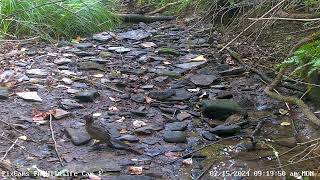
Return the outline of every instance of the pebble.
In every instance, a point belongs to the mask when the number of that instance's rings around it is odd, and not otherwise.
[[[163,137],[164,141],[170,143],[186,143],[187,141],[186,134],[182,131],[165,131]]]
[[[74,97],[80,101],[81,102],[92,102],[100,95],[98,91],[94,90],[84,90],[82,91],[81,91],[77,93],[76,93]]]

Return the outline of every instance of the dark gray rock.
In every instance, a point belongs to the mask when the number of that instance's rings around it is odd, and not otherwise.
[[[146,101],[145,100],[144,94],[138,93],[140,94],[132,94],[131,96],[131,100],[132,100],[138,103],[142,103]]]
[[[151,37],[151,33],[148,32],[144,30],[140,29],[136,30],[128,31],[127,32],[121,33],[118,34],[119,37],[125,39],[137,40],[138,41],[149,37],[150,35]]]
[[[81,70],[99,70],[103,71],[104,70],[104,66],[98,63],[91,61],[84,61],[86,62],[81,62],[78,64],[78,68]]]
[[[81,50],[85,50],[90,48],[94,46],[93,45],[92,43],[78,43],[73,46]]]
[[[153,130],[153,128],[148,126],[144,126],[146,127],[141,127],[134,130],[134,134],[135,133],[138,135],[148,135],[152,134]]]
[[[9,95],[9,89],[6,87],[1,87],[0,85],[0,100],[3,99],[1,100],[6,99],[8,99]]]
[[[137,136],[133,135],[123,135],[121,136],[115,139],[117,139],[121,141],[135,142],[139,142],[139,138]]]
[[[74,145],[78,146],[86,144],[91,140],[91,138],[83,126],[82,128],[76,129],[70,128],[66,128],[66,132],[68,136],[71,140]]]
[[[245,68],[241,67],[237,68],[235,68],[223,71],[220,71],[219,74],[223,76],[229,76],[242,74],[246,71]]]
[[[167,123],[165,126],[165,130],[176,131],[183,131],[187,129],[187,124],[183,122],[174,122],[172,123]]]
[[[80,57],[94,56],[98,54],[97,52],[87,51],[76,51],[73,53]]]
[[[171,98],[166,99],[169,101],[185,101],[191,98],[192,94],[188,91],[184,89],[176,89],[175,91],[175,95],[170,97]]]
[[[187,142],[186,133],[182,131],[165,131],[163,137],[164,141],[165,141],[169,143],[185,143]]]
[[[212,141],[217,141],[218,140],[218,136],[214,134],[210,133],[212,132],[206,131],[202,133],[202,137],[207,140]]]
[[[68,58],[62,58],[54,60],[54,63],[60,66],[63,65],[67,64],[72,62],[72,60]]]
[[[194,75],[190,77],[190,81],[196,85],[199,86],[208,86],[213,83],[213,82],[218,80],[218,77],[213,75]]]
[[[100,42],[107,42],[111,40],[112,39],[112,35],[111,37],[110,33],[106,32],[101,32],[103,33],[100,33],[93,35],[93,39]]]
[[[60,103],[60,105],[63,109],[68,110],[75,109],[84,108],[84,106],[76,101],[71,99],[63,99]]]
[[[229,135],[233,135],[240,132],[241,128],[239,125],[231,124],[233,125],[219,125],[215,127],[210,129],[209,131],[214,134],[218,135],[222,135],[226,136]]]
[[[154,99],[160,100],[160,101],[168,99],[170,97],[175,95],[176,93],[176,91],[172,89],[168,89],[164,91],[153,91],[149,93],[149,96]]]
[[[295,137],[288,137],[284,138],[281,138],[274,141],[276,144],[286,147],[291,148],[295,147],[297,145],[297,141]]]
[[[99,95],[98,91],[94,90],[84,90],[82,91],[81,91],[77,93],[76,93],[74,97],[80,101],[83,102],[93,102],[95,98],[99,97]]]
[[[129,111],[133,114],[134,114],[141,117],[146,117],[148,113],[144,111],[136,110],[133,110]]]
[[[230,99],[217,99],[215,100],[208,100],[203,102],[202,105],[202,111],[203,115],[209,118],[218,119],[222,119],[226,118],[235,113],[243,112],[243,110],[238,103]]]
[[[230,66],[227,64],[221,64],[216,67],[217,71],[226,71],[230,69]]]

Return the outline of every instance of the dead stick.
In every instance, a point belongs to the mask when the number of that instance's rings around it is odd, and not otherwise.
[[[17,132],[28,137],[28,139],[29,139],[34,142],[37,143],[39,143],[33,139],[23,132],[15,128],[15,127],[8,123],[2,120],[0,120],[0,122],[1,122],[9,126]]]
[[[182,3],[181,1],[177,1],[179,2],[175,2],[169,3],[164,6],[162,6],[162,7],[146,14],[151,15],[152,15],[163,12],[164,11],[171,6],[176,5]]]
[[[54,148],[57,156],[62,166],[64,166],[61,158],[58,152],[57,147],[57,143],[55,139],[54,133],[52,125],[52,114],[50,114],[49,124],[51,133],[52,140],[54,141]]]
[[[18,137],[14,142],[9,148],[9,150],[8,148],[5,154],[0,160],[1,163],[6,157],[11,150],[12,148],[13,150],[13,148],[16,144],[18,140]]]
[[[22,149],[24,151],[36,157],[38,157],[38,156],[27,150],[26,147],[22,146],[18,144],[15,144]],[[12,143],[16,143],[10,139],[6,137],[2,134],[1,133],[1,137],[2,137],[7,140],[11,142]]]

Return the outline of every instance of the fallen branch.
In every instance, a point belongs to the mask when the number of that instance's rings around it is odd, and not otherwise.
[[[272,17],[268,18],[249,18],[247,19],[255,21],[268,20],[278,20],[293,21],[300,21],[305,22],[316,21],[320,21],[320,18],[306,19],[300,19],[292,18],[276,17]]]
[[[180,1],[176,2],[169,3],[160,8],[146,14],[151,15],[153,15],[158,13],[162,13],[164,11],[168,8],[175,5],[183,3]]]
[[[9,147],[4,155],[0,160],[1,163],[4,159],[5,159],[8,154],[13,148],[16,144],[19,139],[20,138],[16,138],[16,139],[13,144]]]
[[[37,143],[39,143],[33,139],[28,135],[21,131],[15,128],[15,127],[8,123],[2,120],[0,120],[0,122],[1,122],[9,126],[14,130],[19,133],[26,136],[27,138],[28,136],[28,141],[30,138],[30,141]]]
[[[159,21],[168,21],[173,20],[176,18],[173,16],[149,16],[137,14],[116,14],[122,21],[130,23],[138,22],[142,22],[149,23]]]
[[[37,157],[39,156],[27,150],[26,147],[22,146],[18,144],[15,144],[22,149],[24,151],[36,157]],[[10,139],[6,137],[2,134],[1,133],[1,137],[8,141],[12,142],[10,143],[16,143]]]
[[[54,143],[54,148],[57,156],[61,164],[61,166],[65,166],[63,164],[63,162],[58,152],[57,146],[57,142],[56,142],[53,129],[52,124],[52,114],[50,114],[49,123],[51,133],[51,137]]]

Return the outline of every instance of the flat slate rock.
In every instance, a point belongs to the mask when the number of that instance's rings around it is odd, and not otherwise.
[[[108,159],[103,160],[89,161],[88,163],[76,162],[71,163],[64,167],[62,167],[70,172],[75,172],[80,173],[81,176],[81,172],[89,173],[98,172],[120,172],[121,170],[121,168],[119,164],[115,161]]]
[[[75,94],[75,98],[79,100],[81,102],[92,102],[96,99],[95,98],[99,97],[99,92],[95,90],[85,90],[81,91]]]
[[[64,109],[66,110],[77,109],[84,108],[84,106],[76,101],[71,99],[64,99],[60,102],[60,106]]]
[[[198,67],[206,63],[206,61],[202,61],[200,62],[192,62],[180,64],[176,64],[175,66],[183,69],[190,70],[190,69]]]
[[[16,93],[17,95],[18,96],[23,99],[27,101],[42,102],[42,101],[41,97],[36,93],[38,92],[33,91],[31,92],[22,92]]]
[[[202,111],[203,115],[209,118],[218,119],[224,119],[235,113],[243,112],[243,110],[239,104],[235,101],[230,99],[217,99],[215,100],[209,100],[203,101],[202,106]]]
[[[103,33],[100,33],[93,35],[93,39],[100,42],[107,42],[111,40],[112,39],[112,35],[111,37],[110,33],[106,32],[101,32]]]
[[[229,76],[242,74],[247,71],[246,70],[246,69],[242,67],[237,67],[239,68],[235,68],[223,71],[220,71],[219,74],[223,76]]]
[[[73,46],[81,50],[85,50],[90,48],[94,46],[93,45],[92,43],[78,43]]]
[[[54,60],[54,63],[61,66],[62,65],[64,65],[72,62],[72,60],[68,58],[62,58]]]
[[[168,98],[167,100],[170,101],[182,101],[189,100],[191,98],[192,94],[188,91],[184,89],[176,89],[175,91],[175,95]]]
[[[42,78],[46,78],[48,76],[48,72],[46,70],[42,69],[31,69],[26,71],[26,75],[30,76],[31,77]]]
[[[165,131],[163,137],[164,141],[170,143],[185,143],[187,142],[186,133],[182,131]]]
[[[77,146],[83,145],[88,143],[91,139],[91,138],[87,132],[84,127],[82,127],[77,129],[71,128],[67,128],[65,129],[67,134],[70,138],[72,143]]]
[[[176,91],[172,89],[166,89],[168,90],[160,91],[151,91],[149,94],[150,97],[154,99],[160,100],[161,101],[169,98],[170,97],[175,95],[176,93]]]
[[[213,75],[194,75],[190,77],[190,81],[194,84],[198,86],[208,86],[213,83],[213,82],[218,80],[218,77]]]
[[[210,129],[209,131],[214,134],[219,135],[225,135],[223,136],[229,135],[233,135],[240,132],[241,128],[239,125],[231,124],[233,125],[219,125],[215,127]]]
[[[126,39],[137,40],[137,41],[150,37],[151,35],[152,34],[142,29],[137,29],[139,30],[134,30],[125,32],[123,33],[119,33],[118,36],[123,39]]]
[[[176,131],[185,131],[187,128],[187,123],[181,122],[174,122],[172,123],[167,123],[165,126],[165,130]]]
[[[81,62],[78,64],[78,68],[81,70],[99,70],[103,71],[104,70],[104,66],[98,63],[91,61],[84,61],[86,62]]]

